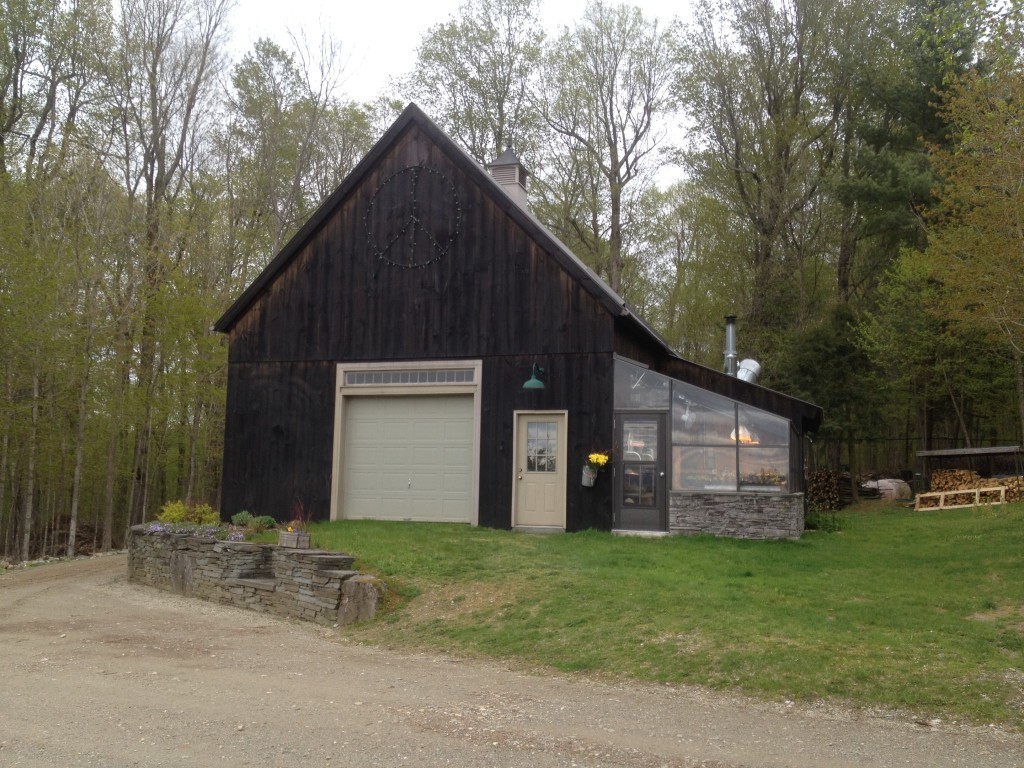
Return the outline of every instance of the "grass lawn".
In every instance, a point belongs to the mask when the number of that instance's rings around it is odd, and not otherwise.
[[[806,533],[799,542],[752,542],[705,537],[650,539],[616,537],[600,532],[543,536],[450,525],[350,521],[316,525],[313,545],[355,554],[358,568],[383,576],[400,599],[376,622],[350,630],[356,637],[396,647],[437,649],[462,654],[511,659],[561,670],[649,681],[701,684],[776,699],[833,699],[859,706],[903,709],[915,715],[1024,728],[1024,504],[917,514],[876,500],[844,513],[841,533]]]

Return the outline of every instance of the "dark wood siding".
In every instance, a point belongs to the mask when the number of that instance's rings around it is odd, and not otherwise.
[[[229,377],[226,419],[222,513],[226,518],[245,509],[255,515],[270,515],[281,521],[295,518],[295,504],[300,502],[313,519],[328,519],[330,509],[331,473],[334,411],[335,366],[326,363],[233,364]]]
[[[397,146],[310,239],[293,260],[237,322],[231,335],[231,362],[302,360],[381,360],[466,358],[496,355],[549,354],[612,350],[611,319],[605,309],[545,251],[422,133],[412,128],[402,136]],[[391,234],[398,236],[396,251],[406,246],[400,224],[377,212],[409,212],[408,185],[383,184],[409,167],[422,167],[428,187],[450,183],[457,195],[460,216],[448,250],[431,263],[430,245],[422,231],[411,260],[427,266],[404,268],[382,259],[377,252]],[[451,223],[440,212],[427,208],[419,211],[442,225]],[[418,188],[417,195],[432,193]],[[430,206],[419,198],[416,205]]]
[[[222,503],[226,515],[244,509],[285,519],[292,497],[301,497],[319,520],[329,517],[334,418],[335,372],[337,362],[483,359],[479,523],[499,528],[510,526],[514,410],[552,409],[569,411],[567,528],[610,527],[610,483],[583,490],[578,480],[585,454],[611,446],[614,318],[603,304],[495,200],[494,191],[460,168],[460,159],[447,153],[414,124],[321,223],[230,328],[230,379]],[[524,392],[521,388],[535,362],[547,369],[545,391]],[[412,212],[424,223],[415,242],[402,229]],[[438,255],[431,240],[446,246]],[[455,206],[457,218],[444,213]],[[393,237],[392,249],[381,253]]]
[[[514,480],[514,411],[568,410],[567,472],[568,482],[566,528],[571,531],[593,528],[611,529],[611,478],[603,478],[592,488],[583,488],[580,479],[586,456],[596,450],[610,450],[612,444],[613,404],[611,395],[613,384],[613,357],[609,354],[578,354],[574,355],[505,357],[484,360],[483,378],[485,383],[482,419],[483,441],[481,467],[480,524],[507,529],[511,525],[512,484]],[[522,383],[529,377],[534,361],[544,369],[545,390],[522,390]]]

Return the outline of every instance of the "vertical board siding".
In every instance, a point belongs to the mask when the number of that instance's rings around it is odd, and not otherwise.
[[[613,406],[611,394],[613,383],[613,357],[609,354],[578,354],[573,355],[485,358],[483,376],[485,384],[481,429],[484,436],[481,460],[480,524],[507,529],[511,524],[512,485],[515,481],[514,423],[516,411],[568,410],[567,470],[568,474],[566,530],[575,531],[591,528],[611,529],[611,477],[602,477],[593,488],[583,488],[580,479],[586,456],[594,450],[609,450],[612,444]],[[530,376],[534,362],[544,369],[545,390],[522,390],[522,383]]]
[[[396,154],[388,156],[307,242],[290,265],[267,288],[236,325],[231,335],[231,361],[448,359],[506,354],[571,353],[583,350],[611,351],[613,341],[607,310],[496,205],[486,191],[480,188],[432,145],[420,147],[422,136],[410,129]],[[390,185],[379,190],[380,183],[421,162],[438,173],[424,172],[423,191],[443,197],[442,175],[457,191],[461,213],[457,235],[446,254],[423,268],[401,268],[381,259],[372,250],[381,244],[382,232],[395,232],[408,206],[399,187],[389,196]]]
[[[325,363],[262,363],[255,365],[233,365],[229,379],[225,430],[224,475],[221,511],[225,519],[245,509],[255,515],[271,515],[280,521],[295,517],[295,503],[300,502],[307,513],[315,519],[329,518],[335,378],[335,366]]]
[[[458,359],[483,359],[479,523],[494,527],[510,527],[511,515],[514,411],[540,409],[569,411],[567,528],[610,527],[611,482],[584,490],[578,480],[586,453],[611,446],[614,319],[603,306],[495,202],[492,189],[484,189],[418,128],[412,126],[306,241],[286,268],[269,284],[231,328],[229,393],[224,470],[224,513],[232,514],[243,509],[284,519],[294,496],[302,497],[318,519],[329,517],[336,363],[341,362]],[[440,242],[456,223],[444,212],[458,205],[457,235],[444,255],[421,268],[403,268],[378,257],[388,233],[402,241],[400,226],[411,210],[406,188],[385,183],[412,166],[421,168],[417,202],[426,206],[429,235]],[[533,393],[521,389],[535,362],[545,368],[547,389]],[[431,259],[424,249],[408,254],[387,252],[393,261]]]

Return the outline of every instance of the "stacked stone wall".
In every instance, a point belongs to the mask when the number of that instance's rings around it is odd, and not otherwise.
[[[687,535],[709,534],[717,536],[752,539],[799,539],[804,529],[804,494],[692,493],[672,491],[669,498],[669,531],[674,534]]]
[[[354,558],[344,554],[317,550],[284,548],[275,545],[234,542],[163,532],[149,532],[143,524],[131,529],[128,544],[128,575],[130,581],[189,596],[257,611],[329,625],[340,625],[373,618],[384,594],[384,584],[375,578],[350,569]]]

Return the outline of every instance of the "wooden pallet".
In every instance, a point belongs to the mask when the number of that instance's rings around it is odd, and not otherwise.
[[[971,507],[983,504],[989,505],[1006,503],[1007,486],[924,493],[916,495],[915,510],[952,509]],[[938,499],[938,506],[922,506],[922,501],[928,499]],[[962,502],[968,498],[973,499],[967,503]]]

